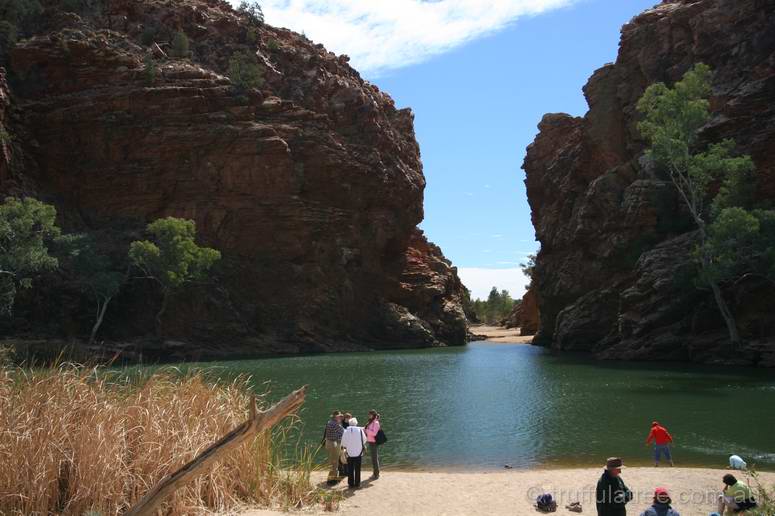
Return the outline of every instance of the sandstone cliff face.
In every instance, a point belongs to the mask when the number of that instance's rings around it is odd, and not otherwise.
[[[536,335],[540,322],[540,316],[538,306],[538,300],[534,289],[529,288],[523,296],[520,303],[515,305],[508,317],[504,320],[503,325],[508,328],[520,328],[520,335],[525,336]]]
[[[6,78],[5,70],[0,69],[0,181],[6,180],[10,175],[10,170],[12,155],[11,137],[10,116],[10,110],[11,104],[10,97],[10,93]]]
[[[547,114],[539,125],[540,133],[528,150],[524,166],[533,222],[541,244],[534,283],[538,294],[541,322],[536,342],[558,349],[592,351],[606,358],[677,359],[707,362],[725,360],[725,333],[711,297],[693,287],[690,254],[694,244],[691,223],[668,179],[640,165],[644,145],[638,134],[635,104],[649,84],[660,81],[673,84],[696,62],[704,62],[714,68],[713,119],[702,135],[711,141],[727,137],[736,138],[741,152],[751,154],[756,164],[761,199],[775,199],[775,10],[774,0],[666,0],[623,26],[618,60],[596,71],[584,88],[590,111],[581,119],[562,114]],[[745,362],[775,365],[775,322],[771,309],[775,296],[773,286],[753,280],[725,289],[750,346],[736,358]]]
[[[196,288],[176,298],[165,323],[170,338],[196,341],[247,352],[355,349],[367,346],[464,344],[465,322],[459,305],[461,288],[455,269],[414,229],[421,220],[424,181],[411,110],[396,108],[391,98],[360,78],[347,62],[297,34],[265,25],[254,29],[222,0],[111,0],[109,10],[91,18],[49,10],[43,33],[19,43],[12,51],[9,74],[17,113],[30,138],[22,146],[29,165],[8,180],[0,174],[0,192],[21,176],[33,180],[35,194],[58,205],[66,230],[113,230],[125,241],[138,237],[147,221],[169,215],[194,219],[202,241],[223,251],[218,288]],[[107,316],[106,335],[129,340],[145,333],[158,296],[148,287],[132,282]],[[238,50],[256,52],[265,70],[262,90],[239,94],[224,75],[230,57]],[[165,59],[163,53],[176,30],[186,32],[191,43],[191,59]],[[153,52],[158,72],[150,79],[143,58]],[[402,324],[407,317],[418,319],[415,325]],[[0,95],[0,123],[5,96]],[[34,318],[34,309],[21,315]]]

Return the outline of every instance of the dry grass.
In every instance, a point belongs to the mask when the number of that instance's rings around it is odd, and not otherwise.
[[[123,512],[157,481],[189,460],[212,442],[245,419],[251,390],[247,379],[242,378],[228,384],[207,382],[201,374],[183,376],[170,372],[129,380],[126,375],[99,373],[93,369],[67,365],[45,370],[0,367],[0,514],[116,515]],[[261,435],[252,446],[246,446],[224,459],[207,474],[178,492],[165,509],[167,514],[178,515],[233,510],[245,504],[297,507],[318,501],[320,493],[311,486],[312,452],[303,449],[290,464],[280,459],[287,435],[287,424],[283,430]]]

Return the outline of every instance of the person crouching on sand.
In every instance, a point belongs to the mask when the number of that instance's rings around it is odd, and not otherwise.
[[[596,491],[596,503],[598,516],[626,516],[626,509],[625,505],[632,499],[633,495],[624,483],[621,477],[621,473],[623,466],[623,462],[621,458],[612,457],[607,459],[606,468],[597,484]]]
[[[723,478],[724,487],[718,501],[718,513],[723,516],[725,512],[730,513],[739,513],[757,507],[757,503],[749,486],[745,483],[736,479],[735,475],[729,474],[725,474]]]
[[[363,429],[358,426],[358,422],[356,418],[350,418],[348,427],[344,432],[342,437],[341,446],[346,450],[347,458],[348,480],[348,486],[352,488],[360,486],[361,480],[361,470],[362,456],[364,452],[366,443],[366,436]]]
[[[654,453],[655,467],[658,467],[661,455],[665,455],[665,459],[669,461],[671,466],[674,466],[669,445],[674,441],[672,437],[665,427],[661,426],[657,421],[653,421],[652,423],[650,432],[647,437],[646,442],[647,447],[653,440],[654,444]]]
[[[378,447],[376,440],[377,435],[380,429],[380,415],[374,410],[369,410],[368,415],[368,421],[365,427],[365,433],[367,438],[369,454],[370,454],[372,466],[372,476],[374,479],[378,479],[380,475],[380,469]]]
[[[654,498],[652,506],[642,513],[641,516],[680,516],[680,514],[671,507],[671,499],[666,488],[660,487],[655,489]]]

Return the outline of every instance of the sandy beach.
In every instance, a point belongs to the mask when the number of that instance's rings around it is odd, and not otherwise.
[[[532,506],[535,497],[544,492],[550,492],[558,501],[558,514],[575,514],[565,509],[565,505],[573,501],[581,501],[584,514],[595,514],[594,488],[603,468],[520,470],[463,473],[453,472],[384,472],[380,479],[373,481],[367,479],[369,468],[365,467],[365,480],[360,489],[352,491],[346,489],[346,480],[334,489],[344,495],[337,513],[344,515],[368,514],[377,515],[523,515],[539,514]],[[715,501],[721,485],[721,478],[727,471],[722,469],[633,467],[624,469],[623,478],[636,497],[628,506],[628,514],[639,515],[649,504],[656,486],[666,487],[671,494],[674,506],[682,516],[706,516],[714,510]],[[241,516],[259,516],[283,514],[280,510],[249,510]],[[761,473],[761,479],[769,486],[775,485],[775,473]],[[307,514],[324,514],[322,506],[298,511]],[[319,472],[315,477],[315,483],[321,483],[325,478]]]
[[[507,328],[496,326],[481,325],[479,326],[472,326],[471,329],[472,333],[486,337],[485,342],[501,343],[531,343],[533,336],[520,336],[520,328]]]

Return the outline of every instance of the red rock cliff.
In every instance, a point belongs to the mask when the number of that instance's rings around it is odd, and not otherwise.
[[[295,351],[356,348],[367,346],[464,344],[466,323],[459,305],[461,288],[454,269],[415,230],[423,215],[424,177],[410,109],[397,109],[392,99],[361,78],[343,56],[337,56],[293,32],[264,25],[254,30],[223,0],[111,0],[108,11],[89,17],[48,10],[43,31],[13,48],[9,70],[16,113],[29,137],[22,148],[29,165],[9,179],[0,174],[0,192],[21,176],[31,180],[38,195],[57,204],[66,230],[120,230],[127,241],[154,218],[170,215],[195,219],[202,241],[224,252],[218,288],[196,289],[177,297],[165,326],[172,337],[255,351]],[[115,338],[131,338],[144,334],[158,296],[136,283],[128,288],[109,315],[105,333]],[[224,75],[231,55],[240,50],[256,52],[265,70],[262,90],[239,95]],[[192,59],[166,59],[163,53],[176,30],[185,32],[190,40]],[[154,54],[157,76],[149,80],[143,58]],[[0,81],[0,125],[3,120],[4,90]],[[418,324],[405,325],[407,318],[417,319]]]
[[[538,294],[541,322],[536,342],[562,350],[589,350],[607,358],[670,359],[722,362],[726,337],[711,296],[694,288],[690,255],[694,243],[691,224],[669,180],[641,167],[643,144],[637,132],[635,104],[649,84],[660,81],[673,84],[696,62],[704,62],[715,69],[712,106],[715,116],[702,135],[708,139],[735,138],[741,151],[753,155],[759,177],[759,197],[775,200],[775,0],[667,0],[640,15],[623,27],[618,59],[595,72],[584,89],[590,111],[581,119],[562,114],[547,114],[539,125],[540,133],[528,150],[524,166],[533,222],[541,245],[534,283]],[[754,282],[728,287],[726,292],[750,346],[735,358],[750,363],[775,364],[775,322],[771,310],[775,297],[771,284]]]

